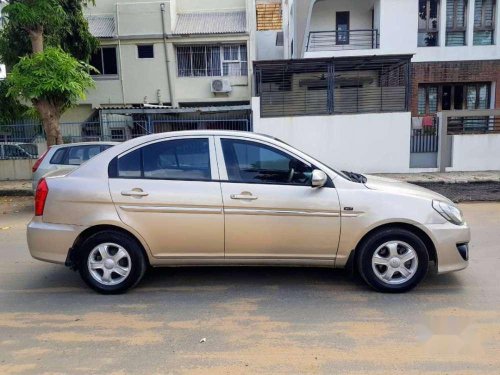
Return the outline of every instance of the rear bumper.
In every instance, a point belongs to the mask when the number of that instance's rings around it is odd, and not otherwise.
[[[87,227],[81,226],[46,223],[42,221],[41,217],[33,217],[27,228],[27,240],[30,253],[33,258],[44,261],[60,264],[65,264],[69,250],[73,245],[78,235]]]
[[[428,225],[427,227],[432,234],[434,243],[436,248],[437,258],[438,273],[445,273],[460,270],[466,268],[468,265],[468,244],[470,241],[470,229],[467,224],[459,226],[449,223],[444,224],[436,224]],[[463,245],[467,244],[467,250],[466,252]]]

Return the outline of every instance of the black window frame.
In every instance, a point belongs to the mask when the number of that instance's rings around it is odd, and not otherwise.
[[[319,169],[313,164],[306,161],[295,155],[281,149],[275,146],[254,140],[235,138],[221,137],[220,140],[227,176],[227,181],[222,182],[245,184],[270,185],[284,186],[311,187],[311,183],[310,179],[307,183],[300,183],[268,182],[249,180],[235,180],[231,179],[228,169],[230,166],[231,161],[228,162],[224,148],[224,141],[244,143],[255,145],[265,148],[299,162],[306,165],[311,169],[311,174],[314,169]],[[334,187],[332,180],[328,177],[327,183],[322,187]]]
[[[95,70],[91,70],[90,73],[94,78],[99,77],[119,77],[119,66],[118,55],[117,51],[118,47],[119,46],[114,45],[110,46],[99,46],[93,54],[100,54],[100,63],[101,71],[98,66],[94,67],[100,71],[98,72],[93,71]],[[105,67],[104,50],[114,50],[114,64],[116,69],[116,73],[113,72],[109,73],[107,72],[107,68]],[[94,56],[91,56],[90,64],[92,65],[92,60]]]
[[[137,47],[137,55],[138,59],[154,59],[155,57],[154,48],[154,44],[138,44]]]
[[[336,14],[336,26],[335,30],[336,45],[349,45],[350,43],[350,12],[348,11],[337,11]],[[339,30],[339,25],[347,25],[347,29],[345,30]],[[347,22],[339,22],[339,18],[345,18]]]
[[[159,141],[152,142],[145,144],[139,146],[114,157],[108,165],[108,177],[115,179],[138,179],[145,180],[168,181],[186,181],[209,182],[215,182],[212,172],[212,164],[210,148],[210,137],[196,137],[194,138],[185,138],[163,139]],[[143,148],[159,143],[166,142],[190,140],[200,140],[198,139],[206,140],[208,148],[208,164],[209,178],[205,179],[193,178],[175,178],[153,177],[145,176],[144,171],[144,167]],[[139,151],[140,176],[120,176],[118,168],[118,159],[136,151]]]

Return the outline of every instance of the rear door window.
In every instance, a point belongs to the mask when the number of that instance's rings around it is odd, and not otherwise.
[[[171,180],[195,180],[200,181],[211,180],[209,144],[208,138],[194,138],[190,139],[184,139],[164,141],[153,143],[140,148],[119,157],[118,156],[116,177],[129,178],[162,179]]]

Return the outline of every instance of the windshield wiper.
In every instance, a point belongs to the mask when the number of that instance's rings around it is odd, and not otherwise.
[[[346,171],[341,171],[350,178],[352,182],[364,183],[368,180],[367,179],[364,175],[358,173]]]

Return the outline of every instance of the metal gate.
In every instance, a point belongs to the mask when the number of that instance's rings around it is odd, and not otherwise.
[[[410,168],[437,168],[437,158],[439,146],[439,124],[438,117],[432,116],[434,117],[420,118],[413,118],[412,123],[410,142]]]

